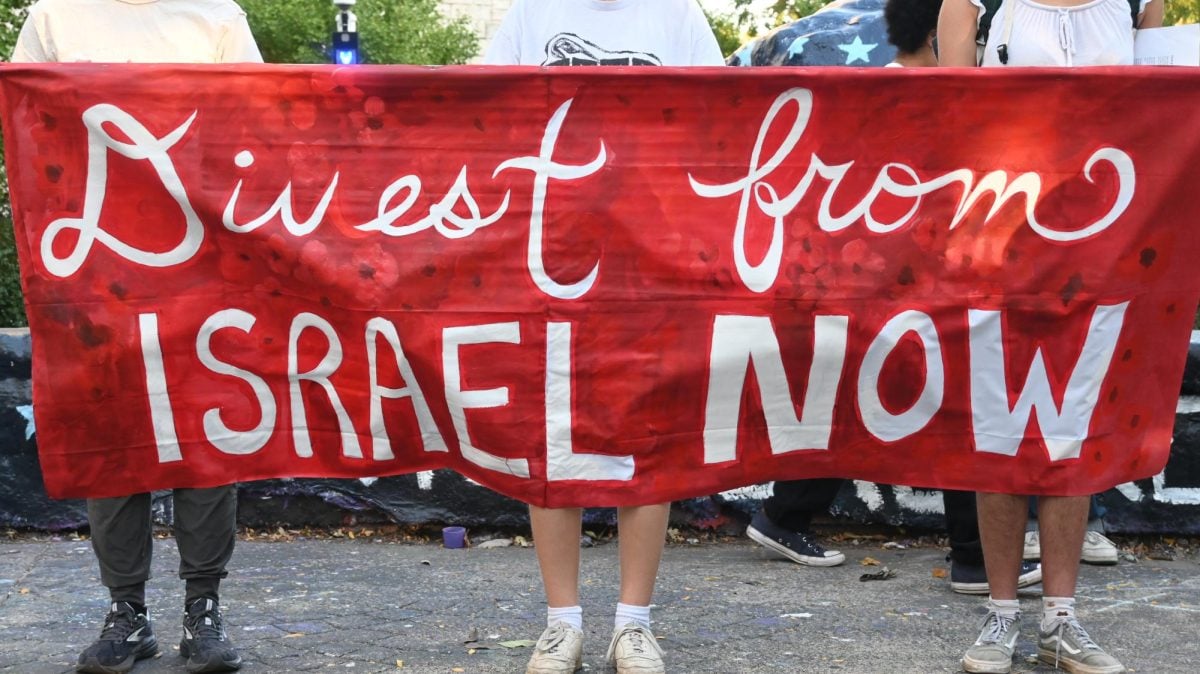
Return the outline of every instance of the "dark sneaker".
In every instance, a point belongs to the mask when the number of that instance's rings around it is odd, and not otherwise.
[[[240,668],[243,661],[227,636],[218,604],[215,600],[207,598],[199,598],[186,607],[183,623],[183,638],[180,644],[180,655],[188,660],[186,666],[188,671],[193,673],[234,671]]]
[[[985,568],[981,565],[971,565],[950,561],[950,583],[952,591],[962,594],[977,595],[989,595],[990,589]],[[1017,583],[1018,588],[1023,588],[1040,583],[1042,579],[1041,565],[1035,562],[1023,561]]]
[[[1060,620],[1050,632],[1043,632],[1039,627],[1038,658],[1040,662],[1074,674],[1116,674],[1127,671],[1123,665],[1094,642],[1074,617]]]
[[[982,674],[1007,674],[1011,671],[1016,642],[1019,636],[1019,615],[1012,617],[1006,617],[994,612],[989,612],[984,620],[979,637],[963,656],[961,664],[964,671]]]
[[[838,551],[827,551],[809,534],[788,530],[773,523],[761,509],[753,518],[746,532],[750,539],[802,565],[827,567],[842,564],[845,560],[845,555]]]
[[[114,602],[106,618],[104,627],[98,640],[80,654],[76,668],[78,672],[97,674],[118,674],[131,671],[137,661],[157,654],[157,643],[147,616],[144,612],[139,613],[131,604],[124,602]]]

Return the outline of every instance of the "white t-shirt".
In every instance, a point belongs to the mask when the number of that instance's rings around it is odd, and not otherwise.
[[[249,29],[244,12],[231,0],[39,0],[30,10],[12,56],[12,62],[210,63],[262,62],[262,58]]]
[[[1129,0],[1093,0],[1074,7],[1061,7],[1042,4],[1031,0],[1004,0],[992,20],[982,62],[983,66],[1001,66],[997,49],[1005,40],[1006,13],[1012,12],[1012,30],[1008,40],[1008,66],[1077,66],[1132,65],[1134,56],[1133,25]],[[984,15],[983,0],[970,0],[978,9],[980,18]],[[1143,11],[1150,0],[1140,0]]]
[[[658,65],[673,66],[724,65],[724,59],[704,14],[695,0],[516,0],[500,27],[485,55],[485,63],[496,65]]]

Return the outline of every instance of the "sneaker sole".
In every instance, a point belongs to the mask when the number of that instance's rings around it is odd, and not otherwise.
[[[181,640],[179,650],[180,656],[186,659],[185,667],[188,672],[195,674],[237,671],[244,661],[238,653],[232,661],[223,659],[206,661],[194,661],[186,640]]]
[[[562,674],[566,670],[558,669],[553,669],[538,667],[527,666],[524,674]],[[574,669],[570,670],[572,673],[580,670],[583,668],[582,655],[579,660],[577,660],[574,666]]]
[[[614,663],[610,663],[617,674],[665,674],[665,667],[626,667],[622,668]]]
[[[1119,674],[1128,670],[1122,665],[1117,665],[1106,667],[1093,667],[1083,664],[1061,659],[1055,652],[1044,650],[1039,647],[1037,655],[1040,663],[1063,670],[1072,674]]]
[[[1081,556],[1081,561],[1088,564],[1094,565],[1109,566],[1118,564],[1118,557],[1115,552],[1111,554],[1099,555],[1091,555],[1085,554]]]
[[[193,662],[190,658],[185,666],[188,672],[195,674],[237,671],[241,666],[243,661],[240,655],[234,660],[224,660],[201,662]]]
[[[747,528],[746,534],[752,540],[759,544],[776,552],[801,565],[820,567],[830,567],[842,564],[845,560],[845,555],[839,552],[826,557],[816,557],[799,554],[795,551],[780,544],[773,539],[763,534],[751,526]]]
[[[951,588],[955,593],[970,595],[986,595],[990,593],[990,588],[988,583],[959,583],[951,582]],[[1035,570],[1019,576],[1017,586],[1019,590],[1042,582],[1042,573],[1040,567]]]
[[[1011,660],[1007,665],[978,661],[974,660],[967,656],[963,656],[961,663],[964,671],[975,674],[1009,674],[1012,669],[1012,665]]]
[[[84,674],[123,674],[132,670],[138,660],[149,658],[158,654],[157,641],[152,637],[144,642],[125,660],[112,666],[105,666],[92,659],[88,662],[76,664],[75,671]]]

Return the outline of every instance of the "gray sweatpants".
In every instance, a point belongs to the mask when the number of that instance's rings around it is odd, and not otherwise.
[[[227,575],[226,566],[232,555],[236,533],[236,485],[215,488],[174,490],[174,531],[180,557],[179,577],[186,581],[186,602],[205,596],[217,599],[220,580]],[[93,548],[99,563],[102,583],[109,588],[113,601],[126,601],[145,605],[145,584],[151,574],[152,540],[151,496],[148,492],[121,497],[87,500]]]

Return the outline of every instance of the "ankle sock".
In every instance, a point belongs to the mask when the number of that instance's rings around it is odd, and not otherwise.
[[[995,612],[1003,617],[1016,618],[1019,614],[1019,600],[1015,599],[1009,600],[999,600],[989,597],[987,607],[990,612]]]
[[[1075,603],[1075,597],[1053,597],[1045,596],[1042,601],[1043,605],[1043,613],[1041,627],[1042,632],[1049,632],[1060,623],[1075,617],[1074,607]]]
[[[631,623],[635,623],[646,628],[650,627],[650,606],[640,606],[618,603],[615,616],[615,629],[619,629]]]
[[[582,631],[582,609],[580,605],[565,607],[547,607],[547,627],[551,626],[558,622],[563,622],[575,629]]]

